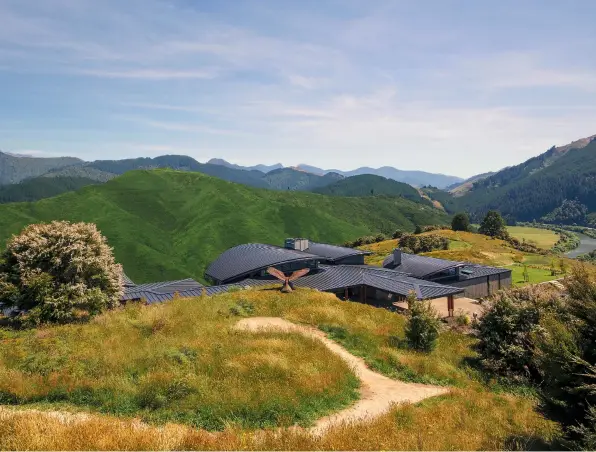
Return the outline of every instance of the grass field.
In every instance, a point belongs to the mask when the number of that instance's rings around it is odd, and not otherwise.
[[[512,268],[513,284],[517,286],[526,284],[523,280],[523,264],[527,265],[530,278],[529,283],[537,283],[562,277],[560,270],[561,261],[568,270],[573,265],[577,264],[576,260],[560,256],[526,253],[516,250],[508,243],[499,239],[494,239],[480,234],[447,230],[432,231],[424,234],[438,234],[448,238],[450,242],[448,250],[434,251],[423,255],[457,261],[462,261],[494,266]],[[360,247],[374,253],[366,258],[366,262],[371,265],[381,265],[383,260],[397,245],[397,240],[386,241]],[[555,277],[551,275],[551,267],[553,263],[558,273]],[[596,266],[588,264],[588,269],[596,274]],[[535,230],[543,232],[553,232],[540,229]]]
[[[549,250],[556,244],[559,239],[559,235],[555,232],[551,230],[524,226],[508,226],[507,229],[510,235],[522,241],[525,241],[533,244],[543,249]]]
[[[335,197],[303,192],[258,189],[228,182],[199,173],[156,170],[152,171],[132,171],[101,185],[86,187],[78,191],[32,203],[0,205],[0,245],[13,234],[19,232],[26,224],[55,220],[87,221],[95,223],[114,248],[115,256],[130,277],[138,283],[190,277],[201,280],[206,266],[227,248],[243,243],[260,242],[282,245],[285,238],[299,236],[330,243],[339,243],[382,231],[390,234],[397,228],[413,230],[415,224],[433,224],[447,221],[446,214],[431,207],[400,198],[377,197],[359,198]]]
[[[1,330],[0,359],[3,403],[12,402],[13,408],[0,408],[0,449],[197,449],[234,450],[243,449],[342,450],[351,449],[460,450],[524,448],[554,440],[560,435],[558,425],[541,417],[531,393],[514,395],[493,383],[487,383],[474,365],[474,338],[450,330],[441,333],[437,349],[426,355],[399,348],[404,336],[404,318],[398,314],[358,303],[344,302],[329,294],[303,289],[287,295],[271,290],[258,291],[254,289],[195,299],[180,299],[158,306],[133,306],[98,317],[87,325],[64,326],[17,332]],[[313,437],[301,430],[250,430],[262,425],[308,424],[315,416],[353,400],[356,385],[350,372],[320,345],[297,335],[277,333],[248,334],[229,330],[240,313],[263,316],[278,316],[297,323],[314,324],[377,370],[394,378],[447,385],[453,389],[449,394],[414,405],[401,406],[365,425],[334,427],[320,437]],[[118,418],[102,414],[68,415],[82,410],[118,414]],[[214,433],[195,429],[193,425],[224,430]],[[135,418],[142,418],[150,424],[140,424]]]

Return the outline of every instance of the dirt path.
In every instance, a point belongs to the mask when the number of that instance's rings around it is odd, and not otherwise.
[[[295,332],[318,339],[330,350],[346,362],[353,370],[355,374],[361,381],[361,399],[350,407],[329,416],[319,419],[315,425],[310,431],[315,434],[321,434],[328,428],[334,425],[342,423],[350,423],[370,420],[390,410],[393,405],[399,403],[413,403],[448,392],[448,388],[428,385],[400,382],[384,376],[369,369],[363,359],[353,355],[340,345],[326,337],[324,333],[314,328],[295,324],[280,318],[270,317],[254,317],[241,320],[235,327],[240,330],[249,331],[271,330],[289,332]]]

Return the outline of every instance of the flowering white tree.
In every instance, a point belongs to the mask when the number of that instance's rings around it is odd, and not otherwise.
[[[77,319],[91,316],[116,305],[122,293],[122,270],[120,265],[116,264],[111,249],[95,224],[85,223],[71,223],[64,221],[55,221],[48,224],[35,224],[27,226],[20,234],[12,237],[0,258],[0,303],[26,312],[25,317],[30,323],[53,322],[66,323]]]

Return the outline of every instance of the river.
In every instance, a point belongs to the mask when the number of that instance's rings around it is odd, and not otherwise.
[[[596,239],[592,238],[581,233],[576,233],[580,238],[580,243],[579,247],[575,248],[574,250],[570,251],[565,254],[567,257],[574,258],[582,254],[584,254],[594,250],[596,250]]]

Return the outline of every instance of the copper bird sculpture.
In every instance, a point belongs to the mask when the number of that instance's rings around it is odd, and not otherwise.
[[[292,292],[292,288],[289,282],[296,280],[301,277],[307,274],[311,270],[308,268],[306,268],[295,271],[287,278],[284,273],[274,267],[270,267],[267,269],[267,273],[284,282],[281,292],[286,293]]]

